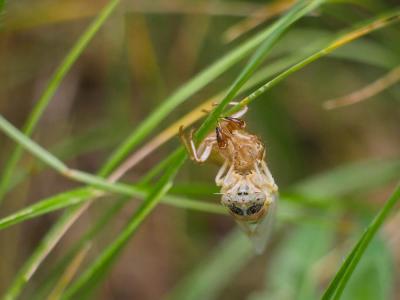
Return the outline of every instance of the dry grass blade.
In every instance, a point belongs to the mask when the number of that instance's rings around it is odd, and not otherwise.
[[[392,70],[388,73],[382,77],[368,85],[356,91],[344,96],[328,100],[323,104],[323,107],[328,110],[350,105],[361,102],[378,94],[396,83],[400,80],[400,66],[398,66]]]
[[[54,3],[50,2],[43,5],[38,4],[33,6],[29,13],[17,11],[9,20],[6,20],[5,27],[6,31],[25,30],[33,27],[51,25],[57,23],[78,21],[79,20],[92,17],[97,14],[100,10],[101,1],[93,1],[89,2],[81,1],[58,1]],[[226,4],[221,2],[212,4],[204,3],[176,3],[167,1],[163,2],[140,1],[130,3],[126,1],[125,10],[131,13],[154,14],[175,14],[198,15],[221,16],[249,16],[253,11],[262,10],[261,5],[239,2]]]
[[[60,279],[56,284],[53,290],[50,294],[47,300],[56,300],[60,299],[64,290],[71,281],[77,272],[79,267],[82,263],[88,252],[90,250],[91,244],[86,244],[76,255],[72,260],[71,262]]]

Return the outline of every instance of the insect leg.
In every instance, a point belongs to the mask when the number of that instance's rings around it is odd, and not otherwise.
[[[196,152],[196,161],[199,162],[204,162],[208,159],[211,154],[213,148],[217,143],[216,138],[213,136],[209,136],[200,144]],[[190,142],[192,146],[193,147],[194,147],[194,143],[192,138],[191,136]]]
[[[212,148],[216,143],[216,138],[212,136],[207,137],[199,146],[197,150],[193,140],[193,134],[194,130],[191,130],[190,134],[189,139],[184,135],[183,130],[183,126],[181,126],[179,130],[179,135],[182,142],[186,148],[188,152],[191,159],[199,163],[205,162],[211,154]]]
[[[215,181],[217,186],[221,186],[223,184],[224,178],[223,176],[226,170],[228,165],[228,161],[225,161],[221,168],[219,170],[216,176]]]
[[[224,117],[223,120],[229,124],[227,124],[228,126],[230,131],[234,130],[243,129],[246,127],[246,124],[244,120],[238,118],[230,117]]]
[[[260,170],[257,165],[257,163],[255,163],[255,167],[257,171],[257,173],[264,175],[267,179],[265,182],[265,183],[273,192],[277,192],[278,190],[278,188],[274,181],[274,180],[264,160],[263,160],[260,162],[261,166],[261,171]],[[262,171],[262,174],[261,172]]]
[[[238,119],[237,118],[243,117],[242,116],[247,113],[248,109],[248,107],[247,106],[243,106],[240,110],[230,116],[230,117]],[[234,106],[235,105],[239,104],[239,102],[230,102],[229,104]]]
[[[230,116],[233,118],[239,118],[243,116],[248,111],[248,107],[247,106],[243,106],[240,110]],[[229,105],[234,106],[240,103],[232,100],[229,104]],[[218,102],[214,102],[213,104],[212,102],[212,106],[218,106],[219,104]]]

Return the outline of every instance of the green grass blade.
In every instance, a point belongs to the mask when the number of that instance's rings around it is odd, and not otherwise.
[[[59,66],[51,78],[40,98],[39,98],[26,123],[23,130],[24,134],[29,136],[31,135],[44,111],[48,105],[65,76],[85,49],[93,37],[101,27],[113,11],[119,2],[119,0],[111,0],[102,10],[96,18],[79,38]],[[7,162],[0,180],[0,202],[1,202],[7,190],[15,168],[22,154],[22,147],[17,145]]]
[[[0,127],[3,132],[8,136],[15,141],[20,149],[25,149],[29,150],[32,154],[36,156],[44,163],[56,170],[60,172],[64,172],[68,170],[68,167],[62,162],[36,143],[34,142],[16,128],[10,123],[0,114]]]
[[[45,200],[24,208],[15,213],[1,219],[0,220],[0,230],[4,229],[11,226],[22,222],[39,216],[48,213],[70,206],[76,205],[95,195],[96,191],[90,188],[80,188],[69,192],[50,197],[49,199]]]
[[[394,208],[400,198],[400,185],[398,185],[394,192],[377,215],[368,226],[358,242],[344,262],[342,266],[326,290],[321,300],[340,299],[344,289],[355,269],[358,263],[362,257],[371,241]]]
[[[359,265],[348,283],[348,285],[343,294],[342,299],[345,300],[361,299],[365,300],[390,299],[393,294],[395,285],[395,272],[394,268],[395,264],[392,252],[387,242],[383,238],[378,236],[378,238],[372,241],[366,252],[361,260]]]
[[[102,191],[86,187],[68,191],[48,198],[47,198],[0,219],[0,230],[4,229],[39,216],[85,202],[90,201],[91,198],[98,197]],[[162,200],[162,203],[181,208],[209,213],[212,213],[225,215],[226,211],[220,205],[191,199],[179,196],[169,195],[165,195]],[[149,190],[137,190],[128,186],[119,194],[127,196],[142,198],[149,194]]]

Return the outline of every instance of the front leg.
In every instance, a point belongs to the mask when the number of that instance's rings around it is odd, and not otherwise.
[[[187,150],[191,159],[199,163],[202,163],[206,161],[209,157],[212,151],[212,149],[217,142],[216,137],[211,135],[205,138],[196,150],[196,148],[193,139],[193,134],[194,130],[191,130],[189,138],[187,138],[184,134],[183,130],[183,126],[182,125],[179,129],[179,136],[183,144]]]

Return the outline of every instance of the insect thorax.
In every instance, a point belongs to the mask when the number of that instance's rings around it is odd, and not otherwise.
[[[256,136],[248,134],[246,135],[242,134],[238,137],[232,138],[226,150],[223,154],[224,157],[230,161],[234,168],[235,172],[243,176],[249,174],[254,171],[254,166],[256,162],[263,159],[264,152],[264,148],[262,144]]]

